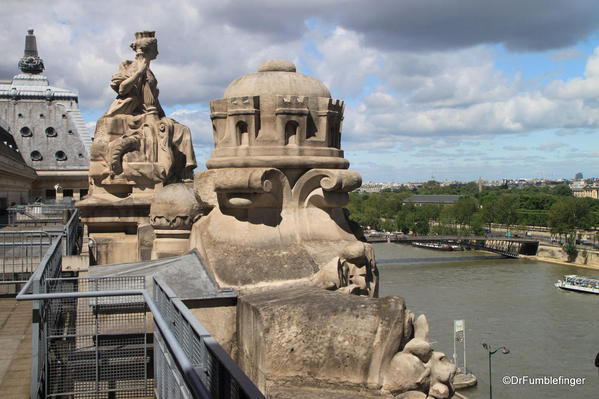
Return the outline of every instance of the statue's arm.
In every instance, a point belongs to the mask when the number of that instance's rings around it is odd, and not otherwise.
[[[111,86],[120,96],[125,95],[130,92],[135,83],[144,75],[148,66],[148,64],[145,60],[140,63],[136,72],[130,76],[126,73],[126,68],[128,64],[122,62],[119,72],[113,75],[111,82]]]

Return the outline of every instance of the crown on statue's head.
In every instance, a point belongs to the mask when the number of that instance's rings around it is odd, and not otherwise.
[[[137,32],[135,33],[135,37],[136,39],[147,38],[154,38],[155,36],[155,31],[143,31],[141,32]]]

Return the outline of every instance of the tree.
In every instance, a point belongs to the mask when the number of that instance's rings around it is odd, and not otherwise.
[[[548,218],[550,227],[552,233],[557,234],[566,238],[566,242],[562,248],[567,255],[569,261],[574,261],[578,253],[576,245],[576,239],[577,229],[587,229],[593,224],[591,209],[589,202],[582,199],[571,197],[567,197],[555,203],[550,209]]]
[[[496,215],[497,221],[505,225],[507,230],[513,225],[517,222],[518,198],[512,195],[507,194],[503,194],[498,197],[495,205]]]
[[[565,196],[570,197],[574,194],[573,193],[569,186],[565,184],[561,184],[556,186],[552,189],[553,194],[561,196]]]
[[[593,222],[591,210],[588,202],[578,198],[570,197],[556,202],[550,209],[548,217],[549,226],[552,233],[566,236],[567,237],[575,235],[576,229],[587,229],[591,227]]]
[[[478,204],[473,198],[467,197],[461,197],[453,206],[453,211],[455,219],[459,224],[464,225],[470,225],[473,215],[477,212],[478,208]]]

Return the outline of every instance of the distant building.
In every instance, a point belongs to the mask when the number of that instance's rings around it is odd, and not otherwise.
[[[30,197],[33,182],[37,179],[37,175],[34,169],[28,166],[24,160],[12,136],[8,131],[8,126],[5,121],[0,119],[0,211],[4,210],[12,204],[19,204],[26,203]]]
[[[581,198],[586,198],[586,197],[590,198],[599,199],[599,186],[592,185],[588,185],[581,188],[577,188],[573,189],[572,190],[574,197]]]
[[[456,203],[461,196],[459,195],[414,195],[404,200],[403,204],[413,204],[419,206],[425,204],[447,205]]]
[[[26,38],[24,55],[19,61],[18,65],[22,73],[15,75],[11,81],[0,83],[0,119],[4,120],[7,126],[7,131],[11,134],[24,162],[36,172],[36,179],[32,185],[30,193],[31,198],[41,198],[45,200],[61,199],[62,196],[78,199],[87,193],[89,161],[88,148],[92,141],[78,107],[78,94],[74,91],[50,86],[47,77],[41,74],[44,69],[43,61],[38,55],[36,41],[33,30],[29,30]]]
[[[575,174],[575,180],[582,180],[583,178],[583,173],[579,172]]]

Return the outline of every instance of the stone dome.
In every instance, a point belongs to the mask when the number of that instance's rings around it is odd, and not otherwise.
[[[258,72],[241,76],[229,84],[224,94],[224,98],[267,95],[288,95],[312,97],[320,97],[331,98],[328,88],[320,81],[312,77],[296,72],[296,67],[292,62],[283,60],[269,60],[262,63],[258,68]]]

